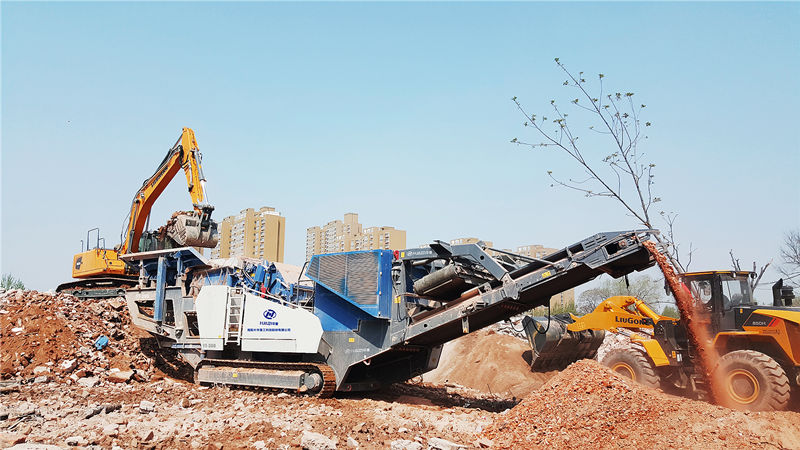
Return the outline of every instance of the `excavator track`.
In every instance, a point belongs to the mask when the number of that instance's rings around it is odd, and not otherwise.
[[[237,368],[245,368],[276,370],[301,370],[307,372],[317,372],[322,376],[323,382],[322,388],[313,396],[323,398],[327,398],[332,396],[336,389],[336,379],[335,374],[332,368],[326,364],[306,362],[268,362],[241,360],[215,359],[205,359],[197,366],[196,371],[205,366]]]
[[[106,298],[124,296],[125,290],[136,285],[138,278],[130,277],[102,277],[98,278],[90,278],[61,284],[57,287],[56,292],[70,294],[82,299],[97,298]]]

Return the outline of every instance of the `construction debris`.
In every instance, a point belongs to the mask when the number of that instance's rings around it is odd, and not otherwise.
[[[800,448],[800,414],[791,412],[740,412],[698,401],[673,396],[640,385],[611,371],[593,360],[582,360],[568,367],[512,409],[498,415],[484,433],[498,448],[647,448],[651,447],[684,448],[747,448],[760,447],[768,443],[780,448]]]
[[[67,294],[53,294],[30,291],[12,290],[0,295],[0,338],[4,344],[0,363],[0,378],[20,382],[42,380],[92,387],[106,381],[118,383],[137,382],[151,379],[157,372],[155,361],[146,355],[155,343],[149,335],[132,326],[122,298],[87,300],[81,300]]]
[[[18,391],[2,396],[2,408],[7,408],[7,417],[0,416],[0,448],[20,443],[66,447],[71,445],[154,449],[213,448],[390,448],[404,444],[401,448],[415,449],[472,447],[497,412],[512,406],[509,402],[445,395],[440,388],[408,385],[398,385],[376,394],[328,399],[290,395],[281,396],[269,391],[206,387],[167,378],[161,380],[138,383],[107,383],[89,388],[67,389],[63,383],[23,384]]]
[[[562,372],[547,374],[549,381],[529,372],[525,352],[530,350],[526,341],[487,329],[459,338],[444,350],[440,371],[425,375],[425,384],[415,380],[373,393],[339,394],[338,398],[324,399],[265,390],[197,386],[176,361],[155,356],[152,338],[138,334],[125,313],[123,300],[82,301],[68,295],[57,295],[28,291],[11,291],[0,296],[0,338],[3,342],[0,420],[0,447],[34,444],[38,448],[79,446],[171,448],[240,447],[273,448],[388,448],[422,449],[443,448],[645,447],[650,446],[693,447],[739,447],[769,444],[786,448],[800,448],[800,412],[745,413],[669,395],[632,383],[592,361],[580,361]],[[101,351],[92,346],[99,336],[109,336],[109,342]],[[46,382],[34,383],[36,377],[46,377]]]
[[[531,350],[527,341],[507,334],[495,333],[495,326],[463,336],[445,345],[437,369],[423,375],[423,380],[427,383],[444,385],[448,388],[468,388],[484,394],[496,394],[503,398],[524,398],[542,385],[557,372],[538,373],[530,370]]]

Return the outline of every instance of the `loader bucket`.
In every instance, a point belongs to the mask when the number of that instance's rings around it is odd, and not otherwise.
[[[181,246],[186,246],[210,248],[215,247],[219,239],[216,222],[208,219],[206,227],[203,224],[200,215],[194,212],[176,214],[170,221],[167,228],[167,234]]]
[[[572,363],[582,359],[590,359],[595,357],[598,349],[604,340],[605,332],[601,330],[589,330],[578,332],[567,331],[567,325],[575,321],[567,314],[551,315],[548,327],[548,317],[539,317],[525,316],[522,322],[527,337],[532,348],[531,368],[535,371],[560,370]]]

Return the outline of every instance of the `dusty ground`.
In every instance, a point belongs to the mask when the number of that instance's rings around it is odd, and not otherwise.
[[[578,447],[758,447],[800,448],[800,413],[743,413],[650,390],[622,379],[595,363],[584,360],[559,373],[537,374],[529,372],[526,342],[507,335],[482,330],[448,344],[438,370],[424,376],[425,383],[398,384],[379,392],[320,399],[262,390],[202,387],[189,383],[190,375],[169,355],[162,357],[153,350],[153,342],[132,327],[119,301],[81,302],[69,296],[54,296],[32,292],[0,294],[0,377],[0,448],[67,448],[72,446],[95,448],[378,448],[409,449],[475,447],[518,448]],[[109,345],[98,351],[93,345],[99,336],[110,337]]]
[[[243,448],[260,446],[270,448],[296,448],[301,446],[304,432],[316,432],[342,447],[378,448],[390,447],[393,441],[416,442],[427,448],[431,438],[443,438],[451,442],[474,446],[484,428],[490,425],[496,412],[514,405],[509,402],[448,395],[431,388],[402,385],[367,397],[362,396],[321,399],[274,393],[258,390],[244,390],[219,387],[209,388],[166,379],[160,381],[141,384],[105,384],[91,388],[71,389],[56,383],[25,385],[15,392],[5,394],[3,402],[8,418],[1,423],[6,446],[18,440],[50,444],[66,447],[73,443],[111,448],[115,445],[124,448]],[[111,410],[88,417],[104,405]]]

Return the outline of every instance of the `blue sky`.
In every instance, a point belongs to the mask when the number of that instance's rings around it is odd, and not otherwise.
[[[435,240],[477,235],[503,248],[532,243],[561,247],[600,231],[638,227],[615,203],[551,187],[545,171],[578,176],[573,164],[558,152],[527,150],[509,143],[511,137],[534,139],[509,100],[517,95],[531,111],[546,112],[550,99],[573,99],[552,59],[558,56],[573,72],[604,73],[610,89],[635,92],[653,126],[643,150],[657,166],[656,188],[664,209],[677,211],[679,240],[697,247],[691,269],[728,268],[730,248],[748,265],[753,261],[779,263],[778,250],[784,232],[800,225],[800,113],[800,3],[756,3],[321,3],[2,3],[2,273],[14,273],[34,289],[49,289],[70,278],[70,262],[88,228],[99,226],[108,244],[116,244],[133,193],[153,171],[184,125],[194,128],[203,155],[209,195],[218,219],[248,207],[273,206],[287,217],[286,262],[303,264],[305,229],[356,211],[364,225],[391,225],[408,230],[409,247]],[[157,203],[151,223],[162,223],[172,211],[190,206],[180,175]],[[609,153],[602,141],[592,141],[595,156]]]

